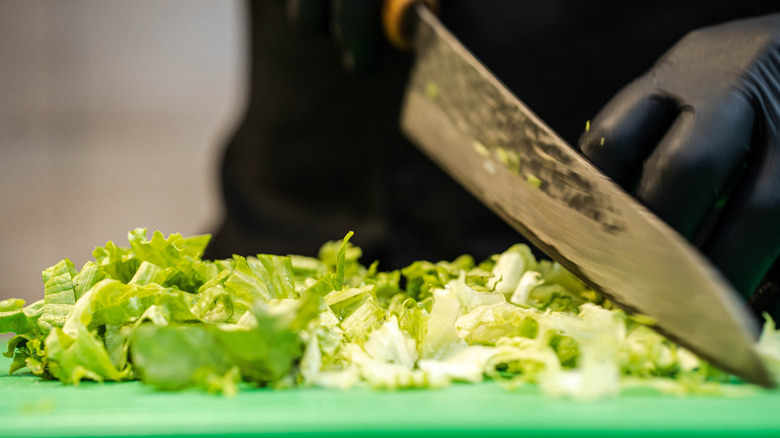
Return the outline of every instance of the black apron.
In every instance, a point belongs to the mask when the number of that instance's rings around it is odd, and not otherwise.
[[[384,47],[375,73],[357,76],[343,70],[340,53],[330,36],[295,29],[285,18],[283,2],[277,0],[249,1],[250,52],[249,91],[246,111],[225,149],[220,169],[221,187],[224,198],[224,221],[216,231],[205,257],[215,258],[262,253],[315,255],[323,242],[342,238],[349,230],[356,231],[352,241],[363,249],[365,265],[379,259],[382,270],[398,269],[416,260],[450,260],[462,254],[472,254],[479,261],[524,239],[454,182],[401,136],[398,125],[399,109],[411,57]],[[775,11],[776,0],[728,2],[696,1],[589,1],[573,0],[527,1],[441,0],[441,18],[445,25],[521,99],[570,143],[575,144],[586,123],[621,87],[645,71],[684,34],[698,27]]]

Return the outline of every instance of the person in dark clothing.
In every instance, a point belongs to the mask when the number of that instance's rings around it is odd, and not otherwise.
[[[506,85],[569,143],[578,144],[584,155],[704,251],[747,298],[778,256],[780,238],[780,171],[772,167],[780,149],[780,16],[774,1],[713,2],[707,1],[511,1],[441,0],[439,18]],[[382,269],[397,269],[417,260],[448,260],[466,252],[481,260],[523,238],[453,181],[402,136],[397,121],[412,55],[394,50],[382,41],[378,14],[369,19],[376,31],[366,45],[345,54],[334,39],[332,18],[376,2],[301,0],[295,3],[265,0],[248,2],[251,39],[249,97],[246,112],[226,147],[220,171],[226,216],[205,255],[208,259],[259,253],[315,255],[323,241],[339,239],[352,229],[367,261],[379,260]],[[696,127],[706,139],[723,139],[718,123],[733,124],[731,143],[717,140],[686,155],[663,141],[663,133],[687,129],[674,125],[680,115],[695,115],[703,108],[711,115],[726,107],[731,113],[708,119],[709,125]],[[761,15],[764,20],[717,27],[689,34],[692,30]],[[733,100],[710,99],[716,93],[741,95]],[[292,25],[290,13],[309,26]],[[584,136],[585,122],[598,112]],[[316,14],[302,14],[304,2]],[[740,225],[738,215],[753,217]],[[344,28],[334,36],[344,40]]]

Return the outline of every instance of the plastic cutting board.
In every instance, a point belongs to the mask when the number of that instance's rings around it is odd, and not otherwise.
[[[669,396],[646,390],[632,390],[614,399],[592,402],[581,402],[544,397],[532,386],[510,392],[495,383],[474,385],[458,384],[443,389],[387,391],[360,389],[342,391],[311,388],[276,390],[244,388],[232,399],[195,390],[160,393],[138,382],[104,383],[85,382],[77,387],[63,385],[57,381],[45,381],[27,373],[10,375],[3,371],[0,375],[0,437],[143,436],[255,436],[268,434],[294,436],[521,436],[525,437],[544,436],[709,436],[780,436],[780,391],[757,390],[754,394],[742,397],[705,396]],[[0,369],[7,370],[11,359],[0,359]]]

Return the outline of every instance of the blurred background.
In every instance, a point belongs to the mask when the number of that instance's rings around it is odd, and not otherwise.
[[[243,109],[245,71],[244,4],[233,0],[142,0],[126,1],[80,0],[1,0],[0,5],[0,257],[0,299],[15,297],[31,302],[43,297],[41,270],[67,257],[79,268],[90,258],[93,248],[110,240],[127,247],[126,233],[137,226],[185,235],[210,232],[219,220],[221,207],[217,181],[218,162],[224,142]]]

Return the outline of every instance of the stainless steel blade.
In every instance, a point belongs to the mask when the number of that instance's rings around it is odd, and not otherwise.
[[[658,330],[716,365],[749,381],[766,386],[774,385],[754,348],[758,327],[737,295],[716,269],[680,236],[585,160],[520,101],[441,25],[436,17],[424,8],[417,7],[419,21],[415,34],[415,62],[406,93],[401,122],[405,134],[452,176],[540,249],[628,311],[641,313],[654,319]]]

